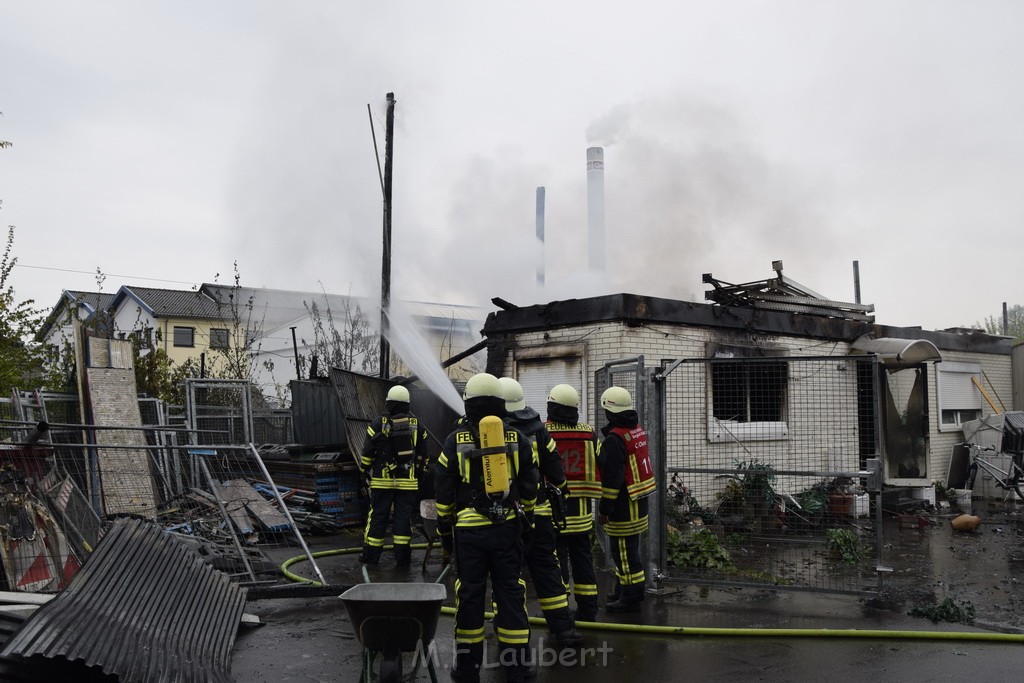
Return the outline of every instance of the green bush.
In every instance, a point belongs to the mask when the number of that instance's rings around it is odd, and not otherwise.
[[[716,535],[707,529],[700,529],[692,533],[685,535],[675,530],[670,530],[667,536],[666,550],[668,562],[676,567],[705,568],[724,570],[731,569],[734,565],[730,554],[720,543]]]
[[[860,543],[856,532],[848,529],[826,529],[826,544],[829,556],[833,559],[840,561],[845,564],[857,564],[867,555],[866,548]]]

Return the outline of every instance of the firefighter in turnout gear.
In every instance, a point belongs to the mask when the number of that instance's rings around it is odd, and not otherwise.
[[[579,422],[579,394],[573,387],[567,384],[559,384],[552,388],[548,395],[546,428],[556,444],[568,484],[566,527],[558,530],[557,548],[564,584],[569,587],[571,577],[576,606],[575,620],[592,622],[597,620],[598,600],[597,581],[591,546],[593,526],[592,500],[601,496],[600,443],[592,425]]]
[[[470,378],[464,391],[466,417],[447,438],[435,468],[436,505],[439,518],[453,523],[456,578],[455,666],[451,678],[456,681],[479,681],[484,653],[484,615],[488,576],[491,581],[492,597],[498,608],[494,623],[500,653],[487,659],[503,664],[508,682],[526,681],[535,674],[531,661],[529,623],[525,605],[525,585],[521,578],[524,537],[532,526],[539,478],[528,439],[520,432],[504,424],[505,406],[498,378],[483,372]]]
[[[535,512],[535,529],[529,544],[525,550],[524,559],[530,574],[543,615],[559,647],[576,647],[582,642],[582,637],[575,627],[557,555],[557,533],[552,513],[560,512],[557,517],[564,520],[565,501],[568,491],[560,457],[556,445],[536,410],[526,405],[522,387],[515,379],[503,376],[500,380],[507,414],[506,423],[522,432],[530,442],[533,461],[541,473]]]
[[[601,431],[605,438],[602,444],[601,481],[601,498],[599,506],[599,520],[610,538],[610,548],[616,567],[616,586],[605,608],[609,612],[631,612],[640,610],[645,590],[645,575],[640,554],[640,535],[648,529],[648,496],[655,491],[656,485],[648,453],[648,441],[646,431],[640,426],[630,393],[624,388],[612,386],[602,394],[601,402],[608,423]]]
[[[385,404],[387,413],[374,420],[367,428],[367,437],[362,450],[360,468],[364,476],[369,479],[370,509],[364,534],[364,545],[359,561],[372,565],[380,561],[389,517],[393,512],[393,544],[396,563],[400,566],[409,566],[411,558],[411,518],[418,499],[418,473],[426,467],[427,455],[427,432],[409,411],[410,394],[407,388],[396,384],[388,392]]]

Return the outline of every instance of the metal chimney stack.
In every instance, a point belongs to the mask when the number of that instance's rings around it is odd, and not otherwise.
[[[604,272],[606,268],[604,184],[604,151],[602,147],[589,147],[587,151],[588,224],[589,268],[593,271]]]
[[[545,212],[545,187],[536,187],[536,236],[540,244],[540,253],[536,276],[538,285],[543,286],[545,282],[545,236],[544,232]]]

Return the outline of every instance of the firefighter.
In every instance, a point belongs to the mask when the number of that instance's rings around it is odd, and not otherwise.
[[[656,490],[656,484],[648,453],[648,441],[646,431],[641,427],[629,392],[621,387],[613,386],[602,392],[601,403],[608,423],[602,430],[601,495],[599,506],[599,520],[610,538],[611,551],[616,567],[616,586],[605,608],[609,612],[632,612],[640,610],[645,590],[645,575],[640,554],[640,537],[648,528],[648,496]]]
[[[592,551],[593,511],[592,499],[601,497],[600,443],[593,426],[579,421],[579,393],[569,384],[560,384],[553,387],[548,395],[546,428],[556,443],[568,484],[566,528],[558,530],[557,548],[564,584],[569,587],[571,577],[576,606],[575,617],[577,621],[596,622],[598,606],[598,590]]]
[[[418,499],[419,482],[417,474],[427,466],[427,432],[409,411],[410,397],[407,387],[396,385],[389,389],[385,403],[387,412],[373,421],[367,428],[367,437],[362,450],[360,468],[364,476],[369,479],[370,509],[364,534],[364,544],[359,560],[367,564],[378,564],[382,552],[388,520],[393,511],[393,542],[395,559],[398,566],[409,566],[411,559],[411,518]]]
[[[524,553],[524,559],[530,574],[544,618],[559,647],[577,647],[582,641],[582,637],[575,627],[557,555],[557,535],[552,513],[557,511],[559,520],[564,520],[565,498],[568,493],[566,480],[556,445],[536,410],[526,405],[522,386],[514,378],[502,377],[500,381],[507,414],[506,423],[522,432],[530,442],[533,461],[541,475],[535,512],[535,527],[531,540]]]
[[[454,525],[456,613],[455,636],[456,661],[451,678],[456,681],[479,681],[483,662],[485,597],[488,576],[497,610],[494,622],[499,647],[498,660],[505,668],[507,682],[526,681],[536,673],[531,663],[529,623],[525,606],[525,585],[520,576],[524,538],[532,527],[539,477],[528,440],[522,433],[504,424],[505,406],[498,378],[482,372],[469,379],[464,392],[465,418],[447,438],[435,468],[435,489],[438,518]]]

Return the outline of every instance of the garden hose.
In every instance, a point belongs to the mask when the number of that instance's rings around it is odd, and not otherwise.
[[[1004,642],[1024,643],[1024,634],[1017,634],[990,632],[929,631],[909,630],[857,629],[763,628],[709,627],[690,627],[579,621],[575,623],[578,629],[667,636],[767,637],[790,637],[903,639],[926,640]],[[309,559],[305,554],[285,560],[281,567],[282,574],[289,580],[318,586],[322,585],[317,581],[296,575],[288,570],[291,565]],[[314,558],[356,553],[362,550],[358,547],[329,550],[313,553]],[[529,617],[529,624],[546,627],[546,620],[541,617]],[[453,616],[456,612],[455,608],[442,606],[441,614]],[[425,549],[427,544],[411,544],[412,549]],[[493,619],[493,612],[485,612],[485,619]],[[387,549],[393,546],[383,546]]]
[[[304,561],[308,561],[309,557],[305,555],[300,555],[288,559],[282,564],[280,568],[283,575],[292,582],[308,584],[314,586],[323,586],[320,582],[315,580],[300,576],[291,572],[288,568],[294,564]],[[353,554],[362,551],[361,547],[354,548],[342,548],[316,552],[311,555],[314,559],[316,558],[348,554]],[[410,549],[423,549],[427,548],[427,543],[410,544]],[[383,549],[392,549],[392,545],[384,545]]]

